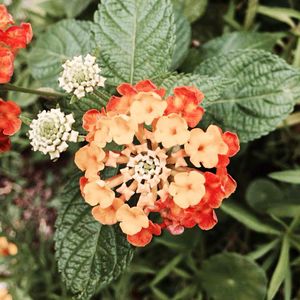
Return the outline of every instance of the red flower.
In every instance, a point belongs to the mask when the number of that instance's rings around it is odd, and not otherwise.
[[[31,41],[32,37],[32,29],[30,23],[23,23],[19,26],[15,25],[13,26],[9,26],[14,23],[14,22],[11,16],[4,5],[0,5],[0,83],[5,83],[9,82],[13,73],[13,65],[14,57],[19,49],[26,48],[26,45]]]
[[[15,103],[11,101],[4,101],[0,98],[0,153],[10,150],[11,144],[9,137],[10,136],[14,134],[20,129],[21,125],[21,121],[19,118],[21,111],[18,105]]]
[[[0,83],[5,83],[9,82],[12,75],[13,75],[14,65],[14,54],[8,49],[0,46]]]
[[[165,112],[166,116],[171,113],[176,113],[180,115],[187,121],[188,125],[192,128],[196,126],[201,120],[204,113],[204,109],[198,105],[204,100],[204,94],[196,88],[192,87],[182,86],[183,87],[178,87],[174,89],[174,96],[170,96],[167,100],[168,106]]]
[[[5,31],[0,30],[0,41],[14,53],[18,50],[22,48],[26,48],[26,45],[31,42],[32,36],[32,29],[30,24],[28,23],[23,23],[19,26],[12,26]]]
[[[10,136],[14,134],[18,131],[19,131],[21,124],[21,120],[18,118],[21,112],[20,108],[17,104],[12,101],[4,101],[0,98],[0,129],[4,135]]]

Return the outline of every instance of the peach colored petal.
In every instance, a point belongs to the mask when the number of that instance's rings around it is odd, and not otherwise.
[[[116,213],[119,208],[124,204],[123,200],[119,198],[115,198],[113,201],[112,205],[106,208],[101,208],[101,205],[93,207],[92,212],[93,217],[99,222],[104,225],[112,225],[117,223]]]
[[[181,145],[185,144],[188,140],[190,136],[190,132],[188,131],[188,127],[186,121],[181,117],[177,114],[169,114],[158,119],[155,130],[154,134],[155,140],[159,143],[161,142],[165,148],[169,148],[177,145]]]

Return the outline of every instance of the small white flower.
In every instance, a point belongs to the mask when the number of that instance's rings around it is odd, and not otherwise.
[[[79,99],[84,97],[86,93],[90,93],[94,91],[95,87],[103,87],[106,79],[100,75],[101,70],[96,62],[96,57],[87,54],[84,58],[82,55],[73,57],[72,60],[68,60],[62,65],[63,71],[59,79],[59,86],[64,89],[68,93],[73,93]]]
[[[33,120],[30,125],[29,136],[30,141],[34,151],[40,151],[45,154],[49,153],[51,159],[55,159],[59,158],[61,153],[67,150],[68,146],[67,142],[77,142],[78,138],[78,132],[71,129],[75,121],[72,114],[65,115],[59,108],[57,109],[52,109],[49,111],[44,110],[37,115],[37,119]]]

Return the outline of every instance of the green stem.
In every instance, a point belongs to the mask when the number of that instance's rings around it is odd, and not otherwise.
[[[61,98],[66,96],[67,95],[62,93],[56,92],[51,92],[40,90],[30,89],[16,86],[9,84],[2,84],[4,85],[0,85],[0,90],[5,91],[15,91],[23,93],[35,94],[48,99],[55,99]]]
[[[256,14],[257,7],[259,3],[259,1],[257,0],[249,0],[248,3],[247,12],[246,10],[246,15],[244,23],[244,27],[247,31],[248,30],[252,27]]]
[[[300,37],[298,37],[297,44],[294,54],[294,58],[293,65],[295,67],[300,67]]]

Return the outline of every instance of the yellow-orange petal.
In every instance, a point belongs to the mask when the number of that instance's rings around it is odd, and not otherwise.
[[[167,106],[167,102],[162,99],[159,95],[153,92],[141,92],[133,97],[133,103],[131,104],[130,111],[131,118],[137,123],[140,124],[144,123],[150,126],[154,119],[163,116],[165,110]]]
[[[113,201],[112,205],[106,208],[102,208],[100,205],[98,206],[93,207],[92,212],[93,217],[99,222],[104,225],[112,225],[116,223],[117,223],[116,213],[119,208],[124,204],[123,200],[119,198],[115,198]]]
[[[169,187],[169,192],[172,197],[173,195],[174,202],[180,207],[184,209],[189,208],[187,207],[193,206],[199,203],[203,197],[205,193],[205,178],[200,172],[194,171],[189,172],[183,172],[179,173],[174,176],[174,182],[171,183]]]
[[[95,180],[99,177],[97,173],[103,169],[104,165],[103,161],[105,157],[105,153],[102,149],[98,147],[93,143],[89,144],[91,145],[87,145],[79,149],[75,154],[75,163],[77,166],[81,171],[85,171],[85,177],[89,179],[90,180]]]
[[[120,227],[124,233],[129,235],[133,235],[137,233],[143,228],[147,228],[149,225],[149,220],[147,216],[141,208],[135,207],[129,207],[129,205],[125,204],[119,208],[116,215],[117,219],[120,223]]]
[[[207,168],[211,168],[216,166],[218,162],[218,156],[221,154],[226,154],[228,151],[228,145],[224,142],[222,137],[222,133],[218,127],[214,125],[210,125],[205,133],[200,127],[191,130],[190,138],[185,145],[185,150],[191,161],[196,167],[200,167],[200,164]]]
[[[84,196],[85,201],[92,206],[98,205],[99,204],[101,208],[106,208],[112,205],[113,201],[115,197],[115,193],[110,188],[106,186],[105,182],[100,180],[90,182],[86,184],[83,190]]]
[[[186,143],[190,137],[190,133],[188,129],[188,126],[185,120],[177,114],[173,113],[166,116],[160,117],[157,122],[155,130],[154,135],[155,140],[159,143],[161,142],[165,148],[169,148],[178,145],[182,145]]]
[[[110,130],[113,139],[118,145],[122,145],[131,144],[133,141],[135,133],[138,129],[137,123],[134,122],[129,116],[125,115],[117,115],[112,118],[112,120]]]

